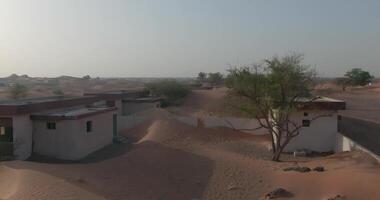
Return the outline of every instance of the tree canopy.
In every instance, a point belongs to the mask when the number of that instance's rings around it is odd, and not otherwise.
[[[281,58],[277,57],[267,60],[262,64],[251,66],[238,67],[230,69],[226,79],[226,86],[231,89],[231,94],[244,97],[250,100],[244,105],[240,105],[241,109],[257,119],[261,126],[269,130],[272,137],[273,160],[279,160],[281,153],[290,140],[299,134],[300,127],[297,123],[292,121],[290,116],[296,107],[297,100],[301,98],[310,97],[314,75],[314,71],[302,63],[304,56],[295,54],[295,55],[286,56]]]
[[[352,85],[357,86],[364,86],[370,83],[374,78],[368,71],[365,71],[359,68],[353,68],[353,69],[347,72],[346,71],[345,77],[347,77]]]

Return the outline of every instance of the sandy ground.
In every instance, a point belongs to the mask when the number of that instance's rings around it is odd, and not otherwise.
[[[278,187],[284,188],[293,193],[293,197],[286,199],[313,200],[325,199],[338,195],[343,195],[350,199],[365,199],[372,200],[380,199],[380,167],[373,159],[363,152],[352,152],[317,158],[294,158],[287,155],[283,155],[284,162],[272,162],[267,148],[269,140],[268,136],[256,136],[225,128],[218,128],[208,129],[201,126],[193,127],[175,120],[170,112],[160,109],[144,112],[151,119],[139,125],[122,133],[125,137],[129,138],[132,144],[124,144],[112,145],[100,151],[77,163],[45,163],[26,161],[17,161],[1,162],[0,167],[0,199],[12,200],[24,199],[101,199],[122,200],[126,199],[137,200],[159,199],[166,200],[192,200],[199,199],[218,200],[261,199],[267,193]],[[307,173],[291,172],[285,172],[281,169],[291,166],[305,166],[309,167],[322,166],[326,168],[326,172],[311,172]],[[215,108],[206,107],[200,108],[196,105],[186,104],[193,110],[211,110]]]

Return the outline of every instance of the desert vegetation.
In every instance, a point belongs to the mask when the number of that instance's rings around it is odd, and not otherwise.
[[[149,83],[146,84],[146,88],[151,94],[155,96],[159,96],[164,98],[162,105],[163,107],[172,106],[177,106],[183,103],[184,100],[187,95],[191,92],[189,86],[173,79],[169,79],[167,80],[162,80]]]

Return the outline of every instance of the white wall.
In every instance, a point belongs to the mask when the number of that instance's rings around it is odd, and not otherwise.
[[[309,117],[304,117],[303,112],[298,112],[292,116],[292,120],[302,125],[302,119],[312,119],[313,117],[325,114],[332,114],[332,116],[319,118],[311,123],[310,127],[303,127],[299,133],[301,134],[291,140],[291,141],[287,146],[284,151],[287,152],[292,152],[296,150],[302,149],[306,149],[319,152],[326,152],[335,150],[336,137],[337,131],[337,113],[332,111],[304,111],[309,113]]]
[[[123,102],[122,111],[122,113],[124,116],[129,115],[143,111],[149,109],[158,107],[156,106],[161,104],[159,102],[147,103],[143,103],[127,102]]]
[[[32,135],[33,125],[29,115],[15,115],[17,116],[12,116],[13,122],[13,134],[14,150],[14,154],[18,160],[24,160],[31,156],[32,150]]]
[[[56,122],[56,130],[48,130],[46,126],[47,121],[34,121],[34,133],[33,137],[34,141],[34,152],[40,154],[66,160],[77,160],[83,158],[89,154],[103,147],[112,143],[113,137],[113,124],[112,120],[114,112],[108,112],[76,120],[64,120]],[[86,121],[92,121],[92,132],[88,133],[86,131]]]
[[[365,152],[369,154],[378,161],[380,162],[380,157],[375,154],[362,146],[358,144],[352,140],[350,138],[346,137],[340,133],[337,133],[336,137],[336,141],[335,152],[340,152],[356,150],[360,150]]]

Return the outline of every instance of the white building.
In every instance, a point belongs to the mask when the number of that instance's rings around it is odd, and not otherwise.
[[[303,126],[300,130],[300,134],[291,140],[287,146],[285,147],[284,152],[293,152],[299,150],[307,150],[317,152],[329,152],[334,151],[337,143],[336,138],[338,131],[338,110],[344,110],[346,106],[346,102],[326,97],[319,97],[312,100],[306,99],[302,99],[298,100],[298,107],[297,111],[291,117],[291,121],[295,122],[299,126]]]
[[[112,143],[113,139],[118,138],[118,133],[123,127],[128,125],[129,121],[122,120],[134,111],[158,106],[160,100],[155,98],[148,98],[142,99],[137,97],[145,96],[143,91],[122,91],[117,92],[101,93],[97,95],[88,95],[81,97],[52,97],[0,102],[0,157],[3,154],[11,154],[17,159],[23,160],[29,158],[33,153],[58,159],[69,160],[78,160],[99,149]]]

